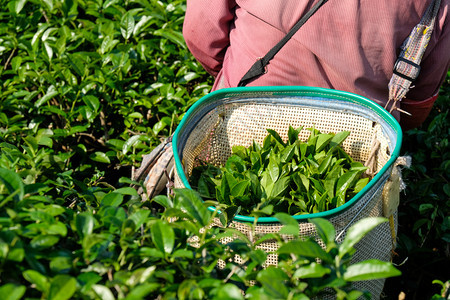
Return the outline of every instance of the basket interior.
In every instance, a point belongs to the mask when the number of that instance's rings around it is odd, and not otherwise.
[[[355,160],[365,163],[370,154],[374,140],[378,140],[381,144],[376,156],[375,173],[379,171],[390,158],[389,141],[382,131],[381,125],[367,118],[348,112],[292,105],[277,105],[262,103],[257,103],[249,101],[219,105],[204,116],[191,131],[182,150],[182,162],[185,174],[188,179],[194,167],[201,161],[207,162],[217,166],[223,165],[231,154],[232,147],[236,145],[249,146],[255,141],[261,144],[268,133],[266,129],[272,129],[278,132],[283,139],[287,141],[287,134],[289,126],[296,127],[305,126],[298,137],[302,140],[306,140],[310,133],[306,128],[315,128],[324,133],[335,133],[345,130],[352,132],[342,144],[343,149]],[[175,187],[184,187],[178,173],[175,182]]]

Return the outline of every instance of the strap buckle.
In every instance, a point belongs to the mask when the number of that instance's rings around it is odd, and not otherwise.
[[[417,64],[410,60],[400,57],[399,56],[395,63],[393,70],[393,73],[397,75],[402,78],[403,78],[412,82],[416,80],[419,74],[421,69],[420,65]],[[417,72],[416,72],[414,77],[412,77],[403,73],[401,73],[398,69],[400,62],[403,62],[417,69]]]

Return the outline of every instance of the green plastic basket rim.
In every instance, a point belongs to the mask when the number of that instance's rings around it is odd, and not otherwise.
[[[186,112],[174,133],[172,143],[175,165],[176,170],[182,182],[186,188],[192,189],[184,172],[181,160],[178,154],[178,137],[190,116],[198,107],[203,105],[210,100],[241,95],[248,95],[254,96],[260,94],[278,96],[293,96],[324,97],[361,104],[370,109],[383,119],[393,129],[397,136],[397,140],[394,148],[391,152],[391,156],[389,160],[367,185],[356,195],[351,199],[341,206],[327,211],[308,214],[297,215],[291,216],[298,221],[303,222],[313,218],[329,218],[335,215],[343,212],[351,207],[370,189],[379,181],[384,173],[392,166],[399,155],[401,146],[402,136],[402,130],[397,120],[387,111],[381,106],[375,102],[365,97],[352,93],[343,91],[317,87],[297,86],[264,86],[260,87],[241,87],[220,89],[212,92],[204,96],[192,105],[192,107]],[[240,215],[236,215],[233,220],[246,223],[254,223],[256,217]],[[274,217],[259,217],[256,223],[279,223],[279,220]],[[211,206],[207,208],[211,211],[216,211],[215,207]]]

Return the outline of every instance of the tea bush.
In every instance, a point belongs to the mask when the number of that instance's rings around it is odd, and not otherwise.
[[[436,280],[449,283],[450,255],[450,186],[449,182],[450,168],[450,148],[449,144],[450,134],[449,124],[450,86],[450,71],[440,91],[440,95],[427,121],[419,128],[406,132],[402,149],[402,155],[409,155],[412,159],[412,165],[410,169],[403,169],[403,175],[406,185],[406,190],[401,195],[401,200],[399,210],[399,232],[398,255],[393,262],[403,264],[398,267],[404,272],[400,278],[388,280],[385,290],[389,291],[390,296],[395,297],[402,291],[416,299],[430,299],[434,293],[440,294],[441,286],[432,283]],[[442,297],[447,298],[450,292],[448,284]]]

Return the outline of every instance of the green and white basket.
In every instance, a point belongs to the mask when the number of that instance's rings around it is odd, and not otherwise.
[[[362,191],[342,206],[325,212],[293,216],[299,222],[300,234],[304,236],[316,236],[315,227],[307,219],[320,217],[328,219],[335,227],[337,234],[336,242],[341,242],[350,226],[361,218],[382,216],[390,217],[394,222],[393,230],[397,230],[396,205],[387,216],[385,206],[399,198],[393,193],[383,193],[400,150],[402,134],[399,124],[389,113],[376,103],[361,96],[341,91],[310,87],[245,87],[218,90],[207,95],[195,103],[184,116],[173,137],[173,148],[175,163],[175,188],[190,187],[188,180],[193,168],[199,160],[222,166],[231,154],[231,150],[234,145],[250,146],[253,140],[261,143],[266,136],[268,128],[276,131],[286,140],[289,126],[296,128],[301,126],[305,128],[314,127],[323,133],[331,132],[336,133],[344,130],[352,132],[341,146],[354,159],[365,164],[371,156],[374,176]],[[353,262],[371,259],[390,260],[393,246],[393,235],[389,223],[383,223],[357,244]],[[282,226],[277,219],[270,217],[260,217],[257,224],[256,234],[278,232]],[[383,290],[384,279],[367,282],[358,282],[358,288],[370,291],[375,300]],[[243,233],[249,235],[253,217],[237,215],[231,225]],[[267,252],[274,252],[279,247],[275,241],[268,241],[258,246]],[[277,265],[277,255],[269,254],[266,265]],[[300,139],[306,140],[309,133],[305,130],[300,133]],[[386,199],[386,195],[394,195],[397,199]],[[217,227],[222,225],[217,219]],[[374,152],[374,145],[379,145]]]

